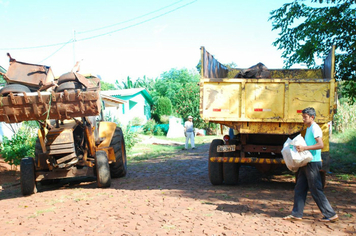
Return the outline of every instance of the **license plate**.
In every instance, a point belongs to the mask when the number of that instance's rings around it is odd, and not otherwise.
[[[218,145],[217,148],[217,152],[232,152],[236,150],[236,145]]]

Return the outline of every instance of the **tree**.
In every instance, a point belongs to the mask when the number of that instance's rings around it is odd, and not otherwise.
[[[121,83],[121,85],[117,79],[115,83],[115,84],[117,88],[122,89],[129,89],[134,88],[134,84],[132,80],[128,75],[125,83],[123,80]]]
[[[173,107],[175,107],[177,103],[176,99],[176,95],[181,89],[186,87],[186,84],[193,82],[196,84],[199,82],[199,75],[196,73],[189,72],[186,68],[178,70],[179,69],[171,69],[170,71],[162,73],[161,75],[161,79],[157,80],[154,87],[155,89],[151,96],[153,96],[155,103],[159,97],[166,97],[170,99],[172,103]]]
[[[6,74],[6,69],[4,69],[1,65],[0,67],[0,85],[2,85],[6,84],[6,83],[5,79],[4,79],[2,74]]]
[[[103,91],[114,90],[116,89],[115,85],[107,82],[101,81],[101,90]]]
[[[356,17],[355,0],[329,0],[321,7],[311,7],[301,2],[303,0],[298,0],[285,4],[280,8],[271,12],[272,30],[280,30],[279,37],[273,44],[283,51],[282,56],[285,59],[283,64],[288,68],[297,63],[305,63],[310,68],[317,68],[316,63],[316,58],[325,58],[333,45],[336,45],[335,66],[335,78],[338,80],[344,80],[346,84],[345,89],[345,95],[351,98],[351,102],[356,101],[356,26]],[[313,0],[310,2],[315,2],[324,3],[324,0]]]
[[[148,78],[145,76],[144,75],[142,79],[140,78],[138,78],[138,79],[134,81],[128,76],[126,82],[122,81],[120,85],[120,82],[116,80],[115,85],[117,88],[122,89],[140,88],[144,88],[148,91],[150,92],[154,90],[154,85],[157,79]]]
[[[166,97],[160,97],[157,102],[157,113],[159,116],[160,117],[164,115],[166,115],[168,116],[172,114],[172,104],[170,100]]]
[[[186,118],[190,115],[193,116],[194,126],[198,128],[202,128],[204,126],[204,122],[200,116],[200,88],[196,82],[191,82],[186,84],[185,84],[183,88],[178,91],[175,96],[176,104],[174,108],[177,114],[179,114],[181,117]]]

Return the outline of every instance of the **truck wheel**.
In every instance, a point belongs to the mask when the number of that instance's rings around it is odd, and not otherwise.
[[[234,185],[238,184],[239,175],[239,171],[240,165],[236,163],[232,163],[224,162],[223,165],[223,175],[224,183],[228,185]],[[232,144],[238,145],[238,141],[236,140],[230,140],[230,145],[234,145]],[[225,156],[228,157],[232,157],[232,156],[237,153],[225,153],[224,157]]]
[[[112,140],[109,147],[113,147],[115,154],[116,158],[116,162],[111,163],[110,165],[110,169],[111,177],[113,178],[117,178],[125,176],[127,172],[127,161],[125,143],[123,133],[121,129],[122,128],[116,127]]]
[[[63,92],[65,90],[69,90],[82,89],[82,87],[80,83],[79,82],[69,81],[70,82],[65,82],[61,84],[57,87],[56,92]]]
[[[239,171],[240,165],[236,163],[223,163],[223,173],[224,183],[228,185],[237,185],[238,183],[239,175]]]
[[[210,145],[209,152],[209,159],[208,163],[209,175],[210,182],[214,185],[221,185],[223,182],[223,163],[219,162],[212,162],[210,161],[210,157],[216,157],[222,154],[217,152],[217,146],[220,145],[224,144],[223,140],[218,139],[214,139]]]
[[[19,84],[9,84],[7,85],[1,89],[0,88],[0,93],[2,96],[6,96],[11,93],[9,92],[16,93],[24,93],[22,92],[30,93],[31,91],[27,86]]]
[[[99,188],[105,188],[110,187],[111,183],[110,169],[106,152],[104,151],[97,151],[96,154],[96,166],[97,180],[97,184]]]
[[[34,159],[30,157],[26,157],[21,160],[20,167],[21,190],[21,191],[24,196],[25,196],[33,194],[37,192],[36,184],[35,179],[35,166]]]

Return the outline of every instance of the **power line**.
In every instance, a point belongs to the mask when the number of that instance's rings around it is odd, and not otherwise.
[[[9,48],[0,48],[0,50],[18,50],[33,49],[41,48],[50,47],[66,44],[68,43],[66,42],[63,42],[59,43],[45,45],[35,46],[29,47],[25,47]]]
[[[176,8],[170,11],[166,12],[154,17],[148,19],[137,23],[135,24],[130,25],[119,29],[108,32],[102,34],[96,35],[89,37],[76,40],[77,41],[83,41],[95,38],[100,37],[113,33],[120,31],[137,26],[153,20],[159,18],[163,16],[171,13],[189,5],[192,4],[198,0],[195,0]]]
[[[190,2],[179,7],[173,9],[169,11],[143,21],[115,30],[101,34],[96,35],[76,40],[71,39],[70,41],[66,42],[65,42],[43,45],[28,47],[7,48],[0,48],[0,50],[20,50],[35,49],[40,48],[51,47],[61,45],[63,46],[58,50],[56,52],[63,48],[64,46],[70,42],[72,42],[83,41],[92,39],[110,34],[130,28],[140,25],[153,20],[161,17],[171,13],[187,6],[193,4],[193,3],[198,1],[199,0],[195,0]],[[170,5],[157,10],[138,17],[134,18],[130,20],[126,21],[127,22],[131,21],[135,19],[141,18],[148,15],[159,11],[168,7],[176,4],[182,1],[178,1]],[[93,31],[110,27],[115,25],[110,25],[112,26],[107,26],[97,29],[91,30]],[[125,22],[123,22],[115,24],[116,25],[124,23]]]
[[[64,44],[58,49],[44,59],[37,63],[38,64],[39,64],[46,60],[54,55],[63,48],[69,43],[73,42],[75,40],[71,39],[69,41]]]
[[[113,24],[90,30],[85,31],[77,32],[77,34],[82,34],[86,33],[100,30],[108,28],[122,24],[127,23],[131,21],[133,21],[152,14],[158,12],[162,10],[170,7],[179,3],[180,2],[184,1],[185,0],[181,0],[176,2],[175,2],[169,5],[156,10],[134,18],[124,21]]]

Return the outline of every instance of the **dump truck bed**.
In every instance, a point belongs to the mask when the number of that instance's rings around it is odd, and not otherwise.
[[[241,70],[237,69],[228,69],[215,59],[202,47],[202,75],[200,81],[200,110],[201,116],[204,120],[221,124],[226,125],[237,130],[241,133],[292,134],[300,131],[303,125],[301,117],[302,110],[307,107],[313,106],[317,112],[316,118],[316,122],[321,124],[326,123],[332,120],[336,107],[336,83],[332,76],[332,67],[328,68],[326,62],[324,68],[319,70],[294,69],[290,70],[270,70],[271,78],[232,78]],[[334,57],[329,55],[328,61]]]

